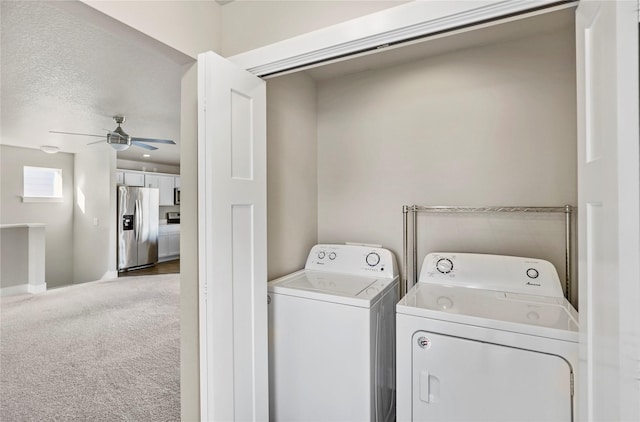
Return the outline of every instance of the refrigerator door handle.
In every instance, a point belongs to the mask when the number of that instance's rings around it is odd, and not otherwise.
[[[139,226],[140,220],[139,216],[140,210],[139,201],[135,199],[134,212],[134,226],[135,238],[137,242],[139,239]]]

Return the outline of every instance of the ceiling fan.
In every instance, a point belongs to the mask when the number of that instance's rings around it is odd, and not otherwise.
[[[159,148],[146,144],[148,143],[175,144],[175,142],[171,140],[144,138],[132,137],[125,132],[121,127],[121,124],[125,122],[125,115],[114,115],[113,120],[117,123],[118,127],[112,131],[107,131],[107,135],[100,135],[54,131],[49,131],[50,133],[74,135],[99,137],[104,138],[106,137],[106,141],[110,146],[117,151],[122,151],[127,149],[132,145],[144,148],[150,150],[155,150]],[[88,145],[96,144],[105,141],[103,140],[89,143]]]

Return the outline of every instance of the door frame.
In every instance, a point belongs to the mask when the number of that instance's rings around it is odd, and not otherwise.
[[[257,76],[265,78],[294,72],[363,55],[374,54],[382,49],[417,41],[422,41],[425,37],[445,33],[473,31],[481,24],[492,25],[499,19],[501,24],[507,19],[519,19],[518,15],[525,13],[529,15],[546,13],[577,5],[577,0],[521,0],[515,1],[493,0],[465,0],[461,1],[421,1],[411,2],[294,37],[227,58]]]

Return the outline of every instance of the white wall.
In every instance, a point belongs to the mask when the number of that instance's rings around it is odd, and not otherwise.
[[[46,239],[45,226],[41,224],[28,224],[26,225],[0,225],[0,295],[9,295],[29,292],[33,293],[45,291],[46,287],[45,269],[46,249]]]
[[[310,0],[286,1],[252,1],[242,0],[225,4],[221,9],[222,23],[221,42],[221,54],[226,57],[267,45],[328,26],[373,13],[408,2],[407,0],[362,1]]]
[[[181,96],[181,217],[181,363],[181,419],[185,421],[199,420],[199,377],[197,243],[197,132],[197,74],[195,65],[189,63],[184,65],[181,84],[182,89]],[[154,1],[120,2],[82,1],[92,7],[118,21],[193,58],[202,52],[211,51],[220,52],[220,5],[214,1],[190,1],[170,2]]]
[[[42,223],[46,225],[46,245],[45,278],[48,288],[70,284],[73,282],[73,205],[74,155],[65,153],[47,154],[39,150],[0,145],[0,193],[1,197],[0,206],[0,224],[31,223]],[[23,166],[30,166],[56,168],[62,169],[63,179],[63,203],[23,203],[21,197],[23,193]]]
[[[181,278],[180,294],[181,310],[180,318],[181,324],[181,420],[186,421],[199,421],[199,378],[200,374],[199,361],[199,317],[198,255],[197,174],[198,170],[197,161],[197,64],[183,67],[181,111],[181,201],[180,248],[181,260],[180,264]]]
[[[576,146],[575,59],[573,31],[552,34],[444,54],[409,64],[318,82],[318,241],[323,242],[349,241],[379,243],[391,249],[400,260],[402,254],[402,205],[508,205],[551,206],[577,203]],[[533,226],[522,226],[510,217],[494,222],[483,220],[476,227],[467,221],[439,219],[419,224],[432,227],[427,239],[421,238],[422,254],[439,249],[475,252],[525,254],[550,259],[546,245],[542,242],[552,230],[536,221]],[[564,265],[562,215],[555,221],[557,240],[552,261],[561,272]],[[515,239],[503,233],[511,227],[517,229]],[[527,247],[520,235],[530,237]]]
[[[107,278],[117,277],[116,254],[116,184],[113,176],[115,172],[116,152],[106,144],[75,155],[75,190],[73,239],[74,243],[74,283],[80,283]]]
[[[205,1],[190,0],[174,1],[95,1],[81,0],[86,4],[107,15],[195,59],[199,53],[211,50],[220,51],[220,6],[217,2],[209,0]]]
[[[309,250],[317,241],[317,132],[316,89],[315,82],[303,72],[273,79],[267,81],[267,184],[268,246],[268,278],[272,279],[290,273],[303,267]]]
[[[0,227],[0,292],[7,288],[22,285],[28,284],[29,280],[29,228],[26,226],[19,226],[15,227]]]

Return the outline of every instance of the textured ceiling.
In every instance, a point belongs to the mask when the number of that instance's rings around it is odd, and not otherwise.
[[[111,118],[115,114],[124,114],[127,119],[122,128],[133,137],[173,139],[178,145],[162,145],[147,158],[141,157],[147,150],[132,146],[126,151],[118,153],[118,158],[178,165],[179,161],[180,139],[180,93],[181,65],[130,37],[127,31],[109,31],[59,7],[53,2],[26,2],[1,1],[0,73],[1,77],[1,129],[0,144],[37,148],[43,145],[58,146],[61,151],[74,153],[90,148],[111,148],[105,144],[86,146],[99,138],[81,136],[50,134],[49,130],[102,135],[117,127]]]

